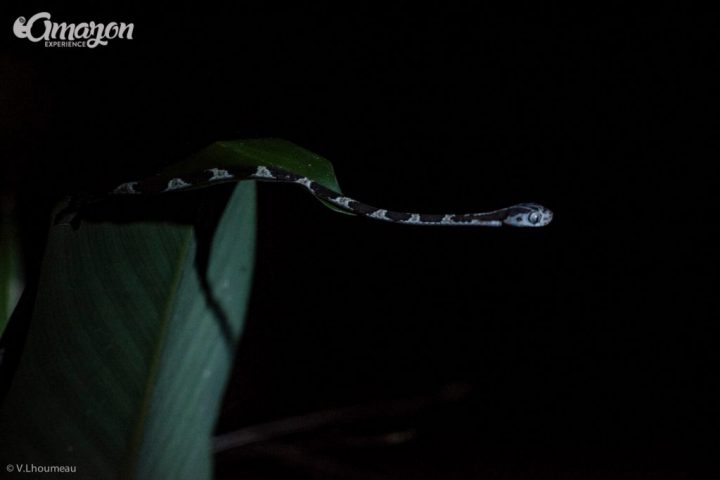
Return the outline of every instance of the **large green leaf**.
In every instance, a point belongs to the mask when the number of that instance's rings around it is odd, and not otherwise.
[[[185,160],[172,165],[160,172],[161,175],[183,177],[212,167],[223,168],[231,166],[253,167],[262,165],[277,167],[312,179],[322,185],[336,192],[342,193],[332,165],[328,160],[285,140],[271,139],[252,139],[225,141],[219,141],[212,144]],[[350,213],[321,200],[323,204],[340,213],[346,214]]]
[[[211,167],[244,166],[257,166],[261,165],[278,167],[310,178],[332,190],[340,192],[340,188],[336,179],[332,165],[328,160],[290,142],[280,139],[271,139],[262,138],[215,142],[185,160],[172,165],[165,169],[160,173],[179,176]]]
[[[174,478],[202,479],[211,477],[210,438],[243,320],[250,287],[255,233],[255,182],[240,182],[229,201],[227,186],[153,196],[103,198],[83,205],[78,217],[76,207],[59,208],[57,217],[79,220],[52,226],[34,303],[29,334],[9,391],[0,411],[0,465],[76,465],[78,478]],[[216,142],[184,161],[164,169],[159,175],[191,175],[212,167],[270,165],[306,176],[339,192],[331,163],[287,141],[269,139]]]
[[[218,190],[162,196],[158,219],[84,220],[77,231],[65,224],[51,228],[31,324],[19,366],[0,413],[0,464],[69,465],[78,468],[73,478],[174,478],[201,479],[211,477],[210,439],[238,335],[241,329],[250,287],[255,231],[255,182],[238,183],[229,201],[217,202]],[[165,218],[162,212],[174,210],[182,197],[204,202],[210,197],[216,199],[197,211],[203,219],[218,218],[214,228]],[[136,205],[143,214],[147,207],[142,202]]]

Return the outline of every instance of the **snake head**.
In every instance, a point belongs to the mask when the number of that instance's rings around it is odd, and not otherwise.
[[[516,227],[542,227],[547,225],[552,221],[553,217],[552,211],[538,204],[530,203],[521,203],[508,208],[506,217],[503,220],[503,224]]]

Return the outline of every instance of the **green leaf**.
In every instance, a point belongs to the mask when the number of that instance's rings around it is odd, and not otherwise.
[[[147,478],[200,479],[212,477],[210,439],[243,320],[250,287],[255,235],[255,182],[240,182],[229,200],[216,201],[222,187],[186,194],[161,196],[160,217],[149,220],[96,221],[84,219],[78,230],[64,224],[51,228],[30,329],[17,372],[0,413],[0,464],[70,465],[78,468],[73,478]],[[218,218],[215,228],[169,219],[166,212],[183,209],[181,198],[208,204],[197,211],[201,219]],[[137,204],[139,211],[152,210],[144,200]]]
[[[64,222],[51,228],[34,306],[28,337],[10,389],[0,411],[0,464],[76,465],[78,478],[175,478],[202,479],[211,477],[210,439],[238,336],[241,331],[250,286],[255,232],[255,182],[239,182],[230,201],[221,196],[228,186],[154,196],[99,198],[87,204],[71,202],[57,209],[57,217],[72,220],[81,204],[79,230]],[[273,166],[311,178],[330,189],[341,192],[330,162],[289,142],[271,139],[216,142],[186,160],[165,169],[159,175],[186,176],[208,169],[235,166]]]
[[[210,168],[222,168],[233,166],[253,167],[262,165],[276,167],[310,178],[320,184],[336,192],[342,193],[332,165],[328,160],[285,140],[271,139],[253,139],[226,141],[218,141],[201,150],[186,160],[175,164],[163,170],[158,174],[176,177],[183,177]],[[349,215],[353,215],[321,200],[319,201],[335,211]]]

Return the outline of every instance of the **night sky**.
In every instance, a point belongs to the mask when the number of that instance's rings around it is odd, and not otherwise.
[[[0,30],[0,188],[16,195],[30,266],[39,258],[49,205],[64,194],[88,188],[103,188],[150,174],[216,140],[267,137],[287,139],[330,160],[346,195],[386,209],[434,213],[483,211],[525,201],[543,203],[556,213],[549,228],[535,230],[408,227],[334,214],[297,186],[260,184],[256,274],[247,322],[218,427],[218,433],[287,416],[347,405],[426,396],[453,385],[468,391],[459,402],[434,407],[406,419],[418,437],[397,449],[339,453],[349,465],[371,466],[392,478],[475,478],[490,471],[539,472],[574,471],[612,476],[613,472],[669,473],[716,468],[718,426],[718,267],[717,142],[716,84],[709,74],[717,65],[717,16],[666,1],[647,8],[608,5],[571,9],[534,4],[482,7],[472,2],[421,7],[409,1],[375,10],[362,5],[292,7],[242,1],[232,8],[209,2],[180,2],[166,8],[74,2],[73,8],[30,0],[19,5],[2,3]],[[13,19],[48,10],[55,19],[135,22],[134,39],[91,49],[47,48],[13,36]],[[295,470],[275,472],[276,465],[229,452],[218,457],[218,472],[240,472],[247,478],[314,478]]]

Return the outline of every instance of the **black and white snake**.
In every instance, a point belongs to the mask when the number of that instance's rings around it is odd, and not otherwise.
[[[554,214],[548,209],[538,204],[530,203],[522,203],[493,211],[464,214],[424,214],[399,212],[373,207],[338,193],[306,177],[273,166],[258,166],[256,167],[231,167],[206,169],[197,174],[173,177],[161,176],[152,177],[145,180],[123,183],[110,192],[111,195],[125,195],[156,194],[190,189],[247,179],[260,181],[293,183],[301,185],[318,198],[344,211],[370,218],[388,222],[417,225],[468,226],[498,227],[504,225],[519,227],[541,227],[550,223]]]

